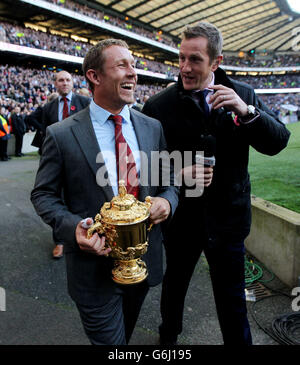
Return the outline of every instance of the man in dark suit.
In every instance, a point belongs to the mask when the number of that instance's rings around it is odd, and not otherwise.
[[[55,81],[54,83],[56,91],[59,95],[59,96],[50,102],[44,105],[43,112],[43,123],[45,129],[50,125],[62,120],[71,115],[73,115],[86,107],[90,102],[90,98],[73,92],[73,80],[71,75],[66,71],[59,71],[55,76]]]
[[[36,132],[32,142],[31,145],[39,148],[39,154],[41,154],[42,150],[42,146],[45,136],[45,128],[43,125],[43,111],[45,106],[41,105],[37,107],[35,111],[25,117],[25,123],[29,126],[33,126],[36,130]],[[58,93],[54,92],[49,95],[48,95],[47,99],[48,103],[49,103],[58,97]]]
[[[69,293],[77,305],[85,331],[92,344],[120,345],[128,343],[134,328],[142,304],[150,286],[156,285],[162,281],[162,236],[160,223],[172,216],[177,205],[177,189],[173,185],[173,173],[169,186],[151,186],[151,151],[161,151],[166,149],[165,141],[161,125],[158,121],[148,117],[128,107],[134,100],[134,91],[137,80],[133,59],[126,43],[120,40],[109,39],[100,42],[89,51],[84,60],[83,70],[93,92],[93,99],[88,107],[61,123],[57,123],[48,127],[39,169],[37,173],[35,186],[30,197],[37,212],[47,224],[51,225],[55,233],[65,244],[68,284]],[[113,263],[111,257],[106,257],[110,250],[105,247],[105,239],[96,233],[88,240],[86,228],[81,222],[83,218],[95,216],[104,202],[110,201],[118,193],[117,182],[117,156],[115,148],[118,146],[117,123],[112,121],[110,117],[122,119],[122,134],[134,157],[134,166],[139,176],[148,176],[147,183],[140,184],[135,192],[140,201],[144,201],[146,196],[152,196],[150,219],[154,225],[150,233],[148,251],[143,257],[147,265],[149,274],[146,280],[137,284],[120,286],[112,281],[111,274]],[[97,157],[100,151],[103,157],[101,163]],[[60,198],[62,189],[64,190],[64,199]],[[108,184],[105,175],[109,177],[110,184]],[[105,172],[102,177],[100,170]]]
[[[230,79],[219,66],[222,59],[222,35],[214,25],[205,22],[201,22],[195,26],[184,29],[179,55],[179,63],[180,73],[178,82],[149,99],[143,109],[144,114],[161,120],[170,154],[173,150],[198,152],[203,151],[210,157],[216,157],[211,186],[205,188],[202,196],[190,196],[188,187],[182,186],[178,207],[165,235],[167,266],[163,282],[161,302],[162,323],[160,327],[160,339],[162,344],[175,344],[182,329],[185,296],[195,267],[203,250],[209,265],[219,322],[225,344],[240,345],[250,345],[252,341],[248,320],[245,296],[244,257],[245,250],[244,241],[250,231],[251,217],[250,183],[247,169],[250,145],[263,154],[273,155],[281,151],[287,144],[289,132],[270,110],[257,98],[253,89],[246,84]],[[197,172],[195,160],[193,166],[187,166],[179,171],[184,180]],[[183,243],[187,245],[187,249],[181,250]],[[188,232],[183,228],[188,226]]]
[[[48,103],[43,106],[42,111],[42,133],[41,144],[44,141],[46,128],[50,125],[63,120],[69,116],[73,115],[88,106],[90,102],[90,98],[82,95],[76,94],[72,91],[73,87],[73,80],[71,75],[66,71],[59,71],[55,76],[55,81],[54,83],[58,97],[54,99]],[[63,253],[63,246],[64,242],[60,241],[53,232],[53,239],[55,243],[55,247],[53,251],[53,257],[58,258],[62,257]]]
[[[21,114],[21,110],[19,106],[15,107],[14,113],[12,114],[11,119],[12,132],[15,136],[15,156],[17,157],[21,157],[25,155],[22,153],[23,139],[24,135],[26,131],[26,127],[23,114]]]

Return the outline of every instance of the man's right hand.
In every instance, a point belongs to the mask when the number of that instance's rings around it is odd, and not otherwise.
[[[213,167],[204,167],[203,165],[199,164],[193,164],[195,165],[188,166],[182,169],[181,172],[183,180],[186,184],[191,186],[191,185],[195,184],[200,187],[202,186],[207,187],[211,184],[213,176]]]
[[[89,218],[84,221],[85,222],[81,221],[79,222],[76,228],[75,233],[76,240],[81,250],[86,251],[84,252],[90,253],[101,256],[107,256],[111,250],[110,248],[106,248],[105,245],[105,237],[99,237],[98,232],[94,233],[90,239],[87,238],[87,230],[93,223],[93,218]]]

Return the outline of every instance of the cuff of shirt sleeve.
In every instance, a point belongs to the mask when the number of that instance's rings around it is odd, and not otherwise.
[[[239,126],[242,125],[247,125],[252,123],[257,119],[260,117],[260,113],[257,111],[256,111],[254,116],[250,119],[243,118],[236,115],[235,116],[233,120],[235,125]]]

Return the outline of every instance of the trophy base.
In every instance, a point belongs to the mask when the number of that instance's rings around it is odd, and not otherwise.
[[[119,284],[134,284],[139,283],[146,279],[148,275],[146,264],[140,259],[135,259],[131,260],[115,260],[115,266],[112,272],[113,278],[112,276],[113,281]]]

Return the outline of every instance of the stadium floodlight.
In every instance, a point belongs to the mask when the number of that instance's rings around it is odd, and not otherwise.
[[[299,0],[287,0],[287,2],[292,11],[299,13],[300,13],[300,4]]]

